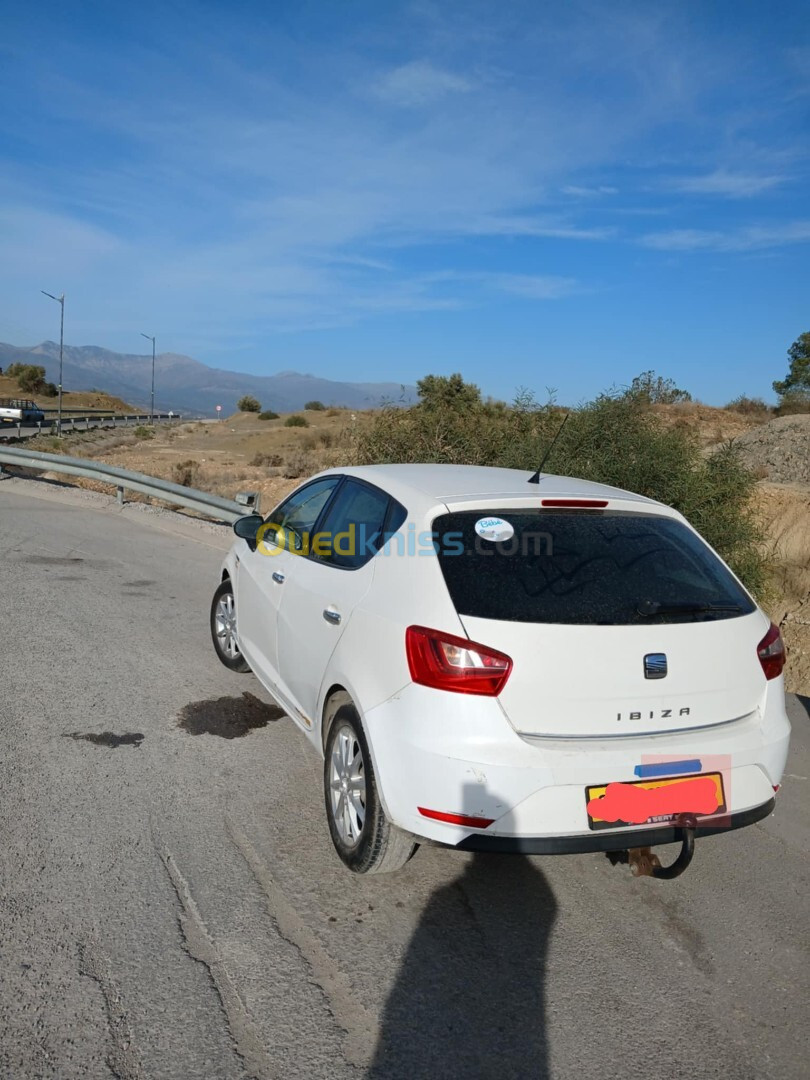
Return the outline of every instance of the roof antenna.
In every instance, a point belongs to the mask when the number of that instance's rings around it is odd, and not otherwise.
[[[539,484],[543,467],[548,459],[552,450],[558,439],[571,413],[567,413],[546,452],[537,471],[529,478],[528,483]]]

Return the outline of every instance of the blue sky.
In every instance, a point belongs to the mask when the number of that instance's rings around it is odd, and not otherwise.
[[[713,404],[743,392],[771,397],[770,383],[785,374],[787,346],[810,325],[810,7],[800,2],[605,2],[268,0],[264,3],[45,3],[4,7],[0,54],[0,340],[24,345],[58,337],[58,308],[38,291],[66,292],[66,342],[144,353],[141,331],[156,335],[158,351],[182,352],[213,365],[263,374],[292,369],[340,379],[414,381],[423,374],[459,370],[487,393],[508,399],[522,385],[573,403],[652,367]]]

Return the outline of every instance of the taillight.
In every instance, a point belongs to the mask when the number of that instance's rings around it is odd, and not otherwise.
[[[508,679],[513,661],[505,654],[463,638],[420,626],[410,626],[406,632],[406,650],[411,677],[416,683],[434,688],[463,693],[491,696],[499,694]]]
[[[770,629],[757,648],[757,653],[767,681],[776,678],[782,673],[786,659],[785,649],[779,628],[775,624],[771,623]]]

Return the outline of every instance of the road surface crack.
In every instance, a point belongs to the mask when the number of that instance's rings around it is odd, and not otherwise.
[[[226,830],[244,858],[266,897],[269,913],[281,937],[297,950],[311,971],[313,980],[323,993],[327,1004],[336,1022],[346,1033],[344,1057],[351,1065],[367,1067],[373,1058],[376,1044],[376,1024],[373,1017],[357,999],[357,994],[347,978],[336,966],[314,933],[301,919],[241,828],[226,815]]]
[[[107,1057],[107,1064],[118,1080],[142,1080],[143,1075],[139,1058],[135,1049],[133,1037],[118,987],[111,976],[110,963],[94,943],[88,942],[80,945],[80,973],[96,981],[100,987],[104,1000],[108,1026],[113,1045],[111,1053]]]
[[[188,954],[206,967],[221,1001],[227,1024],[237,1053],[243,1061],[246,1071],[255,1080],[279,1080],[281,1074],[274,1066],[204,922],[186,881],[170,851],[158,847],[158,851],[166,869],[181,906],[180,925]]]

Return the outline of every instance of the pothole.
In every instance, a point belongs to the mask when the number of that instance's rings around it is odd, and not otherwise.
[[[224,697],[191,703],[182,709],[178,719],[178,726],[192,735],[210,734],[229,739],[245,737],[251,730],[264,727],[270,722],[278,720],[285,716],[284,710],[275,705],[267,704],[249,692],[244,692],[240,697]]]
[[[119,735],[111,732],[93,733],[85,733],[75,732],[73,733],[65,733],[63,737],[90,742],[95,745],[116,748],[123,745],[132,745],[139,748],[146,735],[140,733],[127,732]]]

